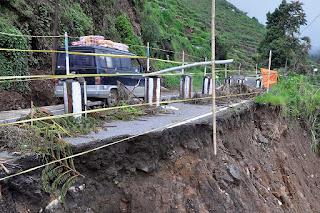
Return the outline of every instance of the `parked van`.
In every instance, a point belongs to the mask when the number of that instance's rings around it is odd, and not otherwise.
[[[87,98],[104,99],[110,105],[117,100],[117,81],[119,81],[125,85],[128,89],[133,90],[134,88],[134,94],[138,97],[144,97],[145,89],[144,91],[145,81],[142,75],[145,71],[139,59],[119,58],[101,56],[79,55],[75,55],[69,54],[70,60],[70,73],[79,74],[112,74],[131,73],[136,75],[97,77],[86,77],[85,79],[87,83]],[[73,46],[68,48],[70,52],[94,53],[103,54],[124,55],[135,56],[134,54],[119,50],[98,46]],[[57,56],[57,63],[55,71],[56,75],[66,75],[66,62],[65,53],[59,53]],[[63,97],[63,84],[61,79],[56,79],[55,94],[58,97]],[[58,51],[63,51],[66,49],[62,48]]]

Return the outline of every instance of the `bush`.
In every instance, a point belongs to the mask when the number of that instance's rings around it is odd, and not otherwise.
[[[28,68],[28,63],[30,54],[25,52],[14,52],[0,51],[0,75],[5,76],[18,76],[29,75]],[[25,37],[16,37],[4,35],[0,35],[0,45],[2,48],[15,49],[29,49],[28,42]],[[8,81],[0,83],[0,90],[8,90],[23,91],[28,90],[27,84],[23,82],[11,82]],[[7,26],[0,18],[0,31],[3,32],[15,34],[23,34],[18,30],[11,26]]]

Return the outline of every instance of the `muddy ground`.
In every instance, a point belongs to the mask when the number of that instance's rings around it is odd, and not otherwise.
[[[33,101],[34,105],[38,107],[58,104],[62,101],[54,96],[54,79],[50,79],[48,80],[34,80],[28,82],[29,90],[24,92],[8,91],[0,91],[0,111],[4,111],[13,110],[19,109],[30,108],[31,104],[31,101]],[[39,70],[30,70],[30,75],[52,75],[51,71]]]
[[[75,159],[77,169],[87,178],[79,179],[76,185],[67,193],[68,212],[203,212],[214,212],[218,213],[229,212],[320,212],[320,189],[319,156],[311,151],[309,133],[299,121],[290,122],[283,119],[279,113],[279,109],[271,108],[264,105],[255,105],[247,108],[234,110],[228,114],[218,116],[217,122],[218,132],[218,155],[214,157],[212,143],[212,126],[209,121],[177,127],[160,132],[138,137],[129,141]],[[64,212],[63,208],[59,205],[47,204],[54,199],[42,190],[42,183],[39,171],[2,182],[2,197],[0,201],[0,212]],[[26,156],[16,162],[24,168],[28,168],[38,164],[38,160],[32,156]],[[102,141],[97,143],[76,148],[75,152],[85,150],[110,141]]]

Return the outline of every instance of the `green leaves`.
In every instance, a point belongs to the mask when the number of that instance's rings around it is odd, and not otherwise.
[[[268,58],[268,54],[271,49],[273,51],[272,66],[276,68],[282,67],[286,67],[291,64],[293,67],[294,71],[298,69],[301,64],[306,63],[306,57],[308,56],[308,52],[311,47],[309,38],[299,39],[300,27],[307,23],[306,19],[306,15],[302,7],[303,3],[297,1],[293,1],[289,3],[282,1],[278,8],[277,7],[273,13],[268,12],[267,17],[267,28],[268,30],[260,44],[258,50],[259,52],[265,60],[265,65]]]
[[[69,158],[68,160],[59,160],[65,158],[72,155],[72,152],[70,146],[64,142],[62,142],[63,144],[56,143],[53,141],[51,141],[53,150],[50,151],[48,150],[49,159],[52,160],[59,161],[48,165],[43,169],[42,173],[43,187],[46,192],[52,194],[56,199],[60,199],[66,210],[67,206],[66,203],[65,198],[67,191],[76,181],[78,176],[83,176],[76,171],[74,165],[73,158]],[[49,160],[46,161],[49,162]]]
[[[0,51],[0,76],[14,76],[29,75],[28,68],[28,63],[30,54],[25,52],[12,52]],[[4,48],[13,49],[29,49],[28,43],[28,39],[23,37],[15,37],[4,35],[0,35],[0,47]],[[27,84],[24,82],[5,82],[0,82],[0,90],[6,90],[25,91],[29,89]],[[18,30],[7,26],[5,22],[0,17],[0,31],[3,32],[15,34],[23,34]]]

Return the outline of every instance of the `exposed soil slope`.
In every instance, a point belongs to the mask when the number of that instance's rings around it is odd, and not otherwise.
[[[288,123],[280,117],[278,109],[270,109],[265,106],[258,105],[239,110],[228,115],[221,115],[218,119],[218,157],[213,156],[212,139],[212,132],[210,122],[205,122],[173,128],[165,131],[144,136],[93,153],[76,159],[76,167],[86,178],[79,181],[77,187],[73,187],[67,197],[69,212],[220,212],[320,212],[320,200],[319,157],[311,151],[309,133],[297,122]],[[50,201],[50,197],[42,191],[40,175],[39,172],[15,178],[2,183],[2,198],[0,202],[0,212],[10,212],[29,210],[34,213],[45,208]],[[36,160],[27,157],[17,162],[27,167],[37,164]],[[61,207],[51,205],[45,212],[62,212]],[[78,152],[98,144],[92,144],[85,147],[76,148]]]
[[[29,85],[29,90],[25,92],[7,91],[0,91],[0,111],[4,111],[28,108],[31,106],[31,101],[33,101],[33,104],[38,107],[43,106],[53,105],[57,104],[62,101],[54,96],[54,79],[48,80],[34,80],[29,82],[28,87]],[[50,75],[52,74],[48,69],[47,71],[43,70],[31,70],[30,73],[32,75]]]

